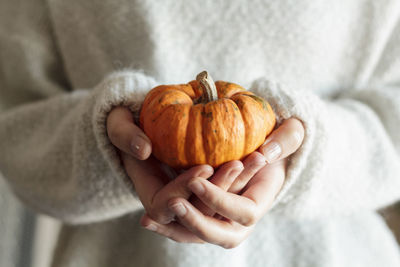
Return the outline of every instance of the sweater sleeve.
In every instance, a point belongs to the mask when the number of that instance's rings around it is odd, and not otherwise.
[[[348,88],[333,99],[323,99],[311,92],[298,91],[265,79],[259,79],[253,85],[253,90],[271,102],[279,121],[292,117],[300,118],[305,127],[305,138],[301,147],[291,158],[288,166],[286,179],[282,189],[276,199],[271,212],[291,216],[302,217],[329,216],[333,214],[348,214],[362,210],[376,210],[400,200],[400,60],[400,47],[400,28],[398,24],[389,40],[367,84],[357,88]]]
[[[134,195],[134,190],[132,184],[121,166],[118,155],[107,137],[106,128],[106,116],[113,106],[120,105],[130,107],[134,112],[138,110],[146,91],[154,85],[154,81],[140,73],[126,72],[121,72],[112,74],[91,91],[83,90],[64,94],[33,103],[19,106],[0,115],[0,169],[19,198],[27,205],[39,211],[67,222],[74,223],[84,223],[107,219],[125,214],[141,207],[139,200]]]
[[[142,207],[136,196],[132,184],[122,168],[115,149],[107,138],[106,127],[106,116],[113,106],[122,105],[129,107],[136,113],[147,91],[155,85],[155,80],[141,73],[130,71],[120,71],[109,75],[95,87],[71,92],[53,39],[45,5],[40,1],[9,0],[0,2],[0,105],[4,109],[0,114],[0,170],[16,195],[29,207],[69,223],[85,223],[103,220],[122,215]]]

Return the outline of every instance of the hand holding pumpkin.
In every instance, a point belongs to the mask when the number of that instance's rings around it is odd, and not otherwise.
[[[110,114],[107,123],[111,142],[120,149],[123,163],[147,212],[141,220],[141,224],[148,229],[180,242],[208,242],[229,248],[237,245],[247,237],[256,223],[268,209],[282,186],[285,176],[286,157],[296,151],[302,142],[304,131],[302,123],[295,119],[287,120],[265,140],[260,140],[260,134],[266,136],[272,129],[275,124],[275,118],[268,103],[235,84],[220,82],[218,94],[225,98],[216,105],[215,101],[192,107],[193,103],[187,99],[170,101],[177,95],[189,94],[192,99],[202,94],[199,83],[192,82],[187,85],[180,85],[175,88],[157,87],[150,92],[143,105],[141,117],[141,125],[156,145],[152,147],[151,142],[135,124],[129,110],[124,108],[115,108]],[[159,168],[159,162],[153,158],[139,162],[132,157],[142,160],[148,158],[152,150],[156,157],[175,167],[188,167],[198,164],[204,164],[188,169],[171,182]],[[193,139],[183,131],[168,133],[168,129],[180,128],[181,121],[171,118],[177,112],[188,118],[182,120],[189,124],[186,129],[195,136],[203,127],[210,135],[203,140],[204,134]],[[241,133],[235,137],[243,147],[232,151],[232,144],[227,147],[226,139],[220,139],[233,129],[230,134]],[[227,131],[222,124],[225,120],[237,121]],[[215,167],[223,164],[211,179],[207,180],[213,173],[213,168],[203,163],[208,163]],[[237,120],[238,116],[242,118],[246,130],[242,134],[242,130]],[[151,128],[170,121],[156,133]],[[199,156],[192,153],[203,147],[205,154]],[[237,161],[224,162],[242,157],[248,155],[243,162]],[[188,119],[200,122],[190,128]],[[223,118],[213,123],[215,113]],[[166,140],[170,146],[163,150],[162,145]],[[220,108],[225,108],[227,114],[221,116]],[[198,197],[188,200],[192,192]],[[143,118],[143,110],[151,115]],[[250,152],[259,146],[259,152]],[[253,103],[245,103],[250,99],[254,99]],[[180,148],[187,146],[181,154]],[[209,91],[206,84],[203,90]],[[192,142],[181,142],[188,139]],[[245,113],[240,115],[239,109]],[[178,219],[173,221],[175,214]]]
[[[176,216],[168,207],[168,200],[173,197],[189,198],[192,193],[187,186],[187,182],[194,177],[200,177],[205,180],[210,177],[214,171],[212,167],[208,165],[198,165],[182,173],[172,181],[167,176],[162,168],[161,163],[153,157],[149,157],[152,149],[150,141],[140,128],[135,125],[131,111],[127,108],[123,107],[115,107],[108,116],[107,121],[107,131],[110,141],[118,150],[124,168],[134,185],[137,193],[146,211],[153,219],[159,223],[168,223]],[[225,165],[221,170],[217,171],[210,181],[220,187],[226,190],[230,187],[233,181],[243,168],[241,161],[233,161]],[[195,205],[201,211],[207,214],[208,208],[202,202],[197,199],[192,199]]]
[[[115,107],[110,113],[107,118],[107,133],[111,142],[117,149],[126,172],[134,184],[137,193],[147,213],[155,220],[160,223],[167,223],[174,219],[174,213],[168,209],[167,202],[172,197],[179,197],[188,198],[192,194],[187,185],[188,180],[194,177],[201,177],[205,179],[209,178],[214,172],[213,167],[206,165],[202,165],[196,166],[184,172],[171,182],[162,168],[161,163],[154,158],[150,156],[152,148],[150,141],[140,128],[135,125],[132,113],[128,108],[122,107]],[[226,189],[233,183],[217,172],[212,181]]]
[[[194,178],[188,182],[188,186],[204,204],[214,212],[207,214],[202,213],[190,202],[183,198],[173,198],[168,203],[169,207],[177,216],[177,221],[166,224],[160,224],[146,216],[141,220],[142,225],[150,230],[179,242],[189,242],[202,243],[207,242],[227,248],[236,247],[250,234],[256,224],[270,208],[276,196],[279,192],[285,179],[287,158],[299,148],[304,136],[304,129],[302,123],[296,119],[292,118],[283,122],[281,126],[273,132],[259,151],[263,152],[268,149],[268,145],[273,144],[273,150],[277,150],[277,145],[282,148],[273,154],[276,159],[271,159],[269,164],[262,166],[255,164],[261,157],[265,159],[259,152],[253,152],[244,161],[244,169],[227,192],[205,179]],[[220,216],[212,216],[216,213]]]
[[[135,125],[133,116],[131,111],[127,108],[120,106],[112,109],[107,118],[107,132],[109,139],[114,146],[119,150],[140,160],[146,160],[150,155],[152,150],[151,143],[149,139],[145,134],[139,127]]]

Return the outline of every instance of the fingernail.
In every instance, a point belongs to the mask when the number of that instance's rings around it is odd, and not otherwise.
[[[180,217],[184,216],[187,212],[187,211],[183,204],[181,203],[177,203],[171,206],[170,207],[171,210],[179,217]]]
[[[156,231],[157,230],[157,226],[153,224],[148,224],[150,225],[145,226],[145,229],[152,231]]]
[[[274,160],[278,159],[282,152],[281,146],[277,142],[273,141],[270,141],[263,149],[263,153],[268,163],[272,163]]]
[[[203,195],[205,191],[204,186],[200,183],[202,182],[196,181],[194,181],[190,183],[189,182],[188,186],[191,190],[191,191],[197,195]]]
[[[138,158],[139,159],[143,159],[146,155],[148,152],[148,142],[142,136],[138,135],[134,137],[131,144],[131,150],[134,156]]]

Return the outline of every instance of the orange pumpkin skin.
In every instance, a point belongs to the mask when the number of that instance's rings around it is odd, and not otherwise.
[[[147,95],[142,105],[140,116],[140,126],[151,140],[153,155],[159,160],[176,169],[185,168],[202,164],[208,164],[215,167],[229,161],[242,159],[255,150],[264,142],[266,137],[274,128],[276,121],[274,113],[270,105],[264,100],[236,84],[222,81],[215,82],[219,99],[206,103],[202,102],[198,103],[202,99],[203,89],[199,82],[195,80],[187,84],[173,85],[163,85],[153,88]]]

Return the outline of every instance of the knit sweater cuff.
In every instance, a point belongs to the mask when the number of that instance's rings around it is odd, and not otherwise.
[[[321,170],[317,160],[313,160],[314,155],[316,135],[324,136],[317,132],[322,130],[316,127],[318,121],[317,116],[321,116],[323,109],[322,101],[315,95],[303,91],[300,92],[293,89],[265,79],[259,79],[253,83],[251,91],[265,98],[271,105],[277,117],[278,126],[284,120],[292,117],[298,119],[302,122],[305,129],[305,134],[303,142],[300,148],[292,155],[289,158],[285,181],[283,187],[276,197],[271,212],[278,213],[290,214],[290,216],[300,216],[303,212],[300,206],[295,204],[299,195],[309,187],[313,177]],[[316,164],[308,164],[311,159]],[[308,177],[301,177],[306,175]]]
[[[106,124],[108,114],[115,106],[123,106],[127,107],[133,112],[134,116],[138,116],[141,105],[148,91],[156,85],[156,83],[154,79],[143,74],[144,73],[129,71],[120,71],[112,74],[105,78],[96,88],[96,99],[93,111],[93,124],[95,136],[100,150],[103,154],[103,156],[121,185],[123,191],[128,190],[134,195],[136,195],[133,184],[127,175],[122,165],[116,149],[108,138]],[[119,194],[123,196],[127,194]]]

